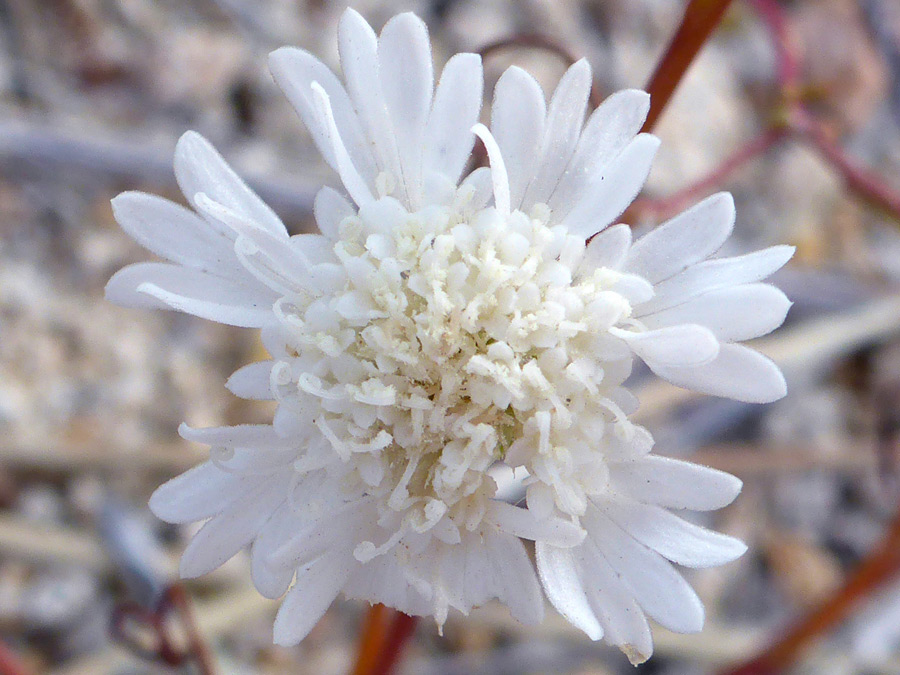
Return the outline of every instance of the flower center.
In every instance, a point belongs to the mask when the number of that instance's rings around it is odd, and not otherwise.
[[[598,457],[598,440],[617,420],[627,425],[612,395],[630,371],[629,349],[608,334],[610,328],[627,324],[632,310],[628,298],[613,289],[621,274],[607,268],[584,269],[585,241],[560,227],[548,227],[549,208],[538,204],[529,215],[517,210],[506,216],[493,208],[469,210],[462,189],[451,206],[431,206],[411,215],[393,198],[385,197],[343,221],[334,253],[347,278],[341,292],[329,297],[283,298],[278,307],[294,356],[272,371],[279,399],[303,410],[326,441],[298,462],[300,472],[330,466],[329,470],[343,472],[348,490],[377,497],[386,514],[398,514],[403,527],[424,533],[448,515],[455,527],[477,528],[496,487],[487,470],[498,460],[557,475],[547,483],[573,483],[562,474],[578,472],[580,456]],[[557,494],[557,500],[578,511],[578,496]],[[319,451],[322,461],[308,459]]]

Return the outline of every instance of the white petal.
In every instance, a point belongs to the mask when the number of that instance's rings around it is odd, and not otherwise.
[[[115,274],[107,284],[105,291],[107,299],[121,306],[160,309],[173,309],[224,324],[245,327],[260,327],[275,320],[271,308],[275,298],[271,291],[254,282],[254,286],[241,284],[219,277],[215,277],[193,269],[162,263],[138,263],[124,268]]]
[[[334,108],[327,92],[319,82],[312,82],[311,87],[314,109],[325,140],[331,145],[334,161],[334,167],[338,173],[347,191],[356,203],[362,206],[375,200],[371,189],[372,181],[367,179],[363,163],[359,161],[360,152],[352,152],[347,146],[336,120]]]
[[[436,92],[426,131],[424,157],[424,172],[439,172],[456,184],[468,160],[475,140],[470,127],[477,123],[482,103],[483,89],[483,78],[481,58],[476,54],[462,54],[454,55],[444,67]]]
[[[670,508],[704,511],[719,509],[731,503],[738,495],[742,486],[740,479],[727,473],[689,462],[653,455],[648,455],[634,461],[610,464],[610,481],[616,490],[634,499]]]
[[[251,573],[254,585],[264,597],[274,599],[283,595],[287,590],[294,576],[295,570],[290,568],[286,569],[270,567],[266,562],[266,553],[278,546],[295,532],[302,523],[291,504],[282,504],[275,512],[261,529],[252,546],[251,553]]]
[[[351,562],[343,555],[336,553],[328,553],[298,571],[296,582],[284,599],[278,612],[274,625],[274,642],[279,645],[288,646],[299,643],[309,633],[337,596],[349,575]]]
[[[314,214],[316,222],[323,235],[334,241],[339,240],[339,226],[344,219],[356,213],[350,202],[334,189],[326,186],[319,190],[314,201]]]
[[[651,655],[653,650],[652,637],[646,617],[628,588],[591,541],[587,541],[585,545],[576,550],[582,569],[582,576],[585,580],[585,590],[590,604],[602,626],[607,640],[618,647],[625,653],[632,665],[637,665],[647,660]]]
[[[550,198],[573,155],[584,123],[585,111],[592,84],[591,68],[586,59],[581,59],[570,67],[562,77],[551,99],[548,110],[543,141],[538,169],[527,190],[522,206],[526,211],[535,203],[548,203]]]
[[[425,24],[411,12],[394,16],[383,28],[379,38],[377,50],[379,73],[383,95],[397,142],[402,175],[398,177],[405,188],[409,206],[416,211],[419,207],[423,186],[422,173],[423,147],[427,122],[434,90],[434,80],[430,41]]]
[[[149,508],[160,519],[170,523],[188,523],[209,518],[222,510],[233,500],[241,496],[258,485],[261,480],[257,477],[244,477],[221,470],[210,462],[205,462],[168,481],[156,489],[149,500]]]
[[[378,170],[387,172],[399,181],[401,174],[400,161],[396,140],[380,82],[377,53],[378,43],[375,33],[358,12],[349,7],[341,17],[338,34],[341,65],[347,84],[347,88],[356,110],[361,124],[372,144]]]
[[[725,342],[734,342],[751,339],[768,333],[782,324],[791,305],[790,301],[783,292],[771,285],[755,283],[717,289],[696,297],[672,308],[641,317],[641,322],[650,329],[681,323],[690,323],[702,325],[710,329],[719,340]]]
[[[718,357],[711,362],[700,366],[684,368],[658,366],[653,368],[656,374],[672,383],[682,387],[706,394],[725,397],[749,403],[768,403],[784,397],[787,391],[784,377],[777,365],[766,357],[753,350],[741,345],[727,344],[721,346]]]
[[[181,189],[188,201],[195,206],[195,196],[199,193],[204,193],[212,199],[256,223],[274,235],[286,238],[287,234],[284,226],[280,219],[246,184],[231,168],[207,140],[195,132],[190,131],[181,136],[175,148],[174,167],[176,178]]]
[[[493,193],[492,173],[490,167],[481,167],[471,172],[462,182],[460,186],[461,191],[464,188],[472,190],[472,196],[467,205],[468,212],[475,212],[485,207],[488,203]]]
[[[617,572],[633,594],[637,602],[649,616],[665,627],[677,632],[688,633],[701,631],[704,619],[703,605],[690,586],[663,557],[647,548],[633,539],[597,509],[589,509],[585,517],[585,525],[592,541],[613,569]]]
[[[594,501],[615,523],[638,541],[675,563],[689,567],[701,568],[718,566],[735,560],[746,552],[747,546],[739,540],[690,523],[655,505],[643,504],[627,499],[618,498]]]
[[[629,254],[626,269],[645,278],[654,284],[682,271],[691,265],[704,260],[717,251],[731,234],[735,218],[734,202],[730,194],[724,192],[713,195],[658,227],[636,241]]]
[[[178,428],[179,435],[186,440],[216,447],[278,449],[288,448],[297,446],[297,439],[280,437],[275,431],[272,425],[264,424],[244,424],[233,426],[227,426],[200,428],[195,428],[183,423]]]
[[[275,400],[270,385],[271,370],[275,362],[270,360],[249,364],[235,371],[226,382],[226,387],[234,395],[247,400]]]
[[[579,270],[580,275],[586,275],[598,268],[620,269],[626,258],[632,240],[631,229],[628,225],[621,224],[606,229],[589,240]]]
[[[543,618],[544,606],[540,588],[531,562],[521,541],[515,537],[488,529],[484,534],[484,542],[493,567],[493,576],[496,586],[498,599],[508,607],[513,617],[525,624],[538,624]]]
[[[598,640],[603,637],[604,632],[587,598],[572,550],[558,548],[538,541],[535,546],[537,569],[546,595],[556,610],[571,623],[584,632],[593,640]]]
[[[123,230],[144,248],[173,262],[204,271],[216,272],[222,275],[231,274],[241,269],[233,253],[232,240],[217,232],[202,218],[182,206],[158,196],[139,192],[126,192],[120,194],[111,201],[116,220]]]
[[[534,78],[519,67],[514,66],[507,69],[499,79],[495,87],[491,117],[491,132],[496,140],[508,172],[512,209],[518,208],[537,165],[543,139],[546,103],[540,87]]]
[[[503,154],[491,133],[482,123],[473,126],[472,130],[483,142],[487,151],[490,164],[490,174],[492,182],[495,206],[500,213],[506,215],[510,213],[511,207],[510,185],[509,178]]]
[[[491,501],[487,509],[485,519],[497,526],[500,530],[509,534],[526,539],[538,541],[543,541],[558,547],[570,547],[579,544],[584,538],[584,530],[571,522],[555,517],[537,518],[529,509],[521,508],[499,501]]]
[[[550,200],[551,209],[558,214],[565,215],[587,188],[588,183],[595,173],[619,155],[640,130],[649,109],[649,95],[639,90],[624,90],[611,95],[592,113],[579,140],[575,153]]]
[[[709,260],[697,264],[655,286],[655,297],[635,309],[635,316],[639,317],[673,307],[701,294],[720,288],[761,281],[783,266],[792,256],[795,249],[791,246],[779,245],[740,256]]]
[[[709,329],[693,324],[684,324],[636,333],[615,328],[609,332],[626,341],[632,351],[654,369],[658,366],[695,366],[710,362],[715,358],[719,350],[719,343]]]
[[[282,479],[274,481],[270,478],[248,493],[235,500],[205,524],[193,538],[184,551],[180,566],[180,573],[183,578],[197,578],[219,567],[250,543],[275,510],[285,500],[287,493],[287,479]]]
[[[318,113],[312,84],[317,83],[324,89],[330,102],[339,135],[358,172],[362,175],[370,187],[374,186],[376,171],[370,148],[347,92],[332,71],[306,51],[288,47],[282,47],[269,54],[269,67],[276,82],[299,114],[322,155],[331,167],[338,171],[338,163],[331,131],[327,127],[327,123]]]
[[[621,153],[601,170],[592,176],[579,199],[561,222],[573,234],[588,237],[602,230],[619,216],[635,198],[642,188],[649,174],[653,160],[660,143],[659,139],[649,134],[639,134]]]

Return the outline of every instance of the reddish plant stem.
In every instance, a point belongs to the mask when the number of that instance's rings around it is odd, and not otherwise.
[[[385,642],[387,632],[388,608],[381,604],[376,604],[371,606],[365,617],[362,628],[362,633],[359,644],[355,666],[351,671],[352,675],[368,675],[374,667]]]
[[[414,633],[418,619],[395,610],[387,636],[378,658],[368,675],[391,675],[395,666],[399,661],[405,646]]]
[[[737,170],[754,158],[762,154],[785,137],[789,133],[785,127],[772,127],[737,150],[703,178],[683,189],[667,197],[659,199],[644,198],[635,201],[624,218],[628,222],[629,216],[639,218],[650,215],[664,219],[679,212],[712,190],[720,186]]]
[[[749,0],[769,31],[776,54],[777,74],[777,79],[782,96],[796,100],[799,95],[800,61],[795,38],[788,25],[785,15],[776,0]]]
[[[2,641],[0,641],[0,675],[28,675],[29,672],[17,654]]]
[[[187,634],[189,651],[201,675],[215,675],[216,670],[214,657],[196,621],[190,597],[182,583],[175,583],[167,590],[169,601],[178,611]]]
[[[650,109],[642,130],[646,132],[652,130],[692,62],[713,30],[719,23],[732,0],[690,0],[681,23],[652,76],[646,89],[651,97]]]
[[[900,220],[900,194],[891,189],[880,175],[859,165],[848,156],[829,135],[823,124],[814,119],[802,106],[794,113],[791,125],[798,135],[816,149],[826,162],[840,174],[849,188],[871,205],[886,212],[895,219]]]
[[[736,668],[723,671],[721,675],[773,675],[782,671],[795,662],[812,641],[841,622],[869,595],[900,573],[900,514],[898,514],[875,551],[862,561],[848,578],[837,593],[807,615],[803,617],[766,651],[749,662]]]

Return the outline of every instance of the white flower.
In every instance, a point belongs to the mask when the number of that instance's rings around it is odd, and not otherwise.
[[[638,403],[624,387],[635,354],[666,380],[704,392],[762,403],[784,395],[784,380],[772,362],[736,342],[769,332],[782,323],[789,304],[778,289],[757,283],[787,261],[792,249],[777,247],[739,258],[709,260],[729,235],[735,215],[729,195],[716,195],[633,243],[627,225],[610,226],[641,188],[658,142],[649,135],[636,135],[647,111],[647,95],[633,90],[613,95],[583,123],[591,76],[583,60],[567,71],[548,107],[535,80],[513,67],[496,84],[490,131],[479,123],[483,77],[478,55],[460,53],[448,62],[435,89],[426,26],[410,13],[393,18],[378,38],[356,12],[346,11],[338,35],[346,86],[309,53],[281,48],[271,56],[271,68],[351,199],[326,186],[317,196],[314,213],[322,234],[289,236],[283,225],[198,134],[185,134],[176,148],[175,172],[193,212],[154,196],[128,192],[113,200],[117,220],[138,242],[172,263],[142,263],[121,270],[108,284],[107,297],[123,305],[174,309],[231,325],[259,328],[272,359],[241,368],[227,385],[244,398],[277,400],[274,424],[180,430],[183,436],[212,446],[210,460],[159,488],[150,503],[157,516],[177,524],[209,519],[183,554],[182,575],[206,574],[252,542],[253,583],[268,598],[287,593],[274,626],[277,643],[301,641],[339,592],[444,622],[450,607],[463,612],[497,597],[522,621],[539,622],[543,612],[540,584],[521,539],[535,540],[540,583],[557,610],[596,640],[604,634],[637,661],[653,649],[644,613],[674,630],[699,630],[704,612],[692,590],[665,559],[687,566],[720,565],[745,551],[739,541],[689,524],[666,509],[714,509],[731,502],[741,482],[721,472],[651,455],[652,437],[627,419]],[[496,495],[498,471],[527,471],[527,509],[506,504]],[[487,147],[491,165],[459,180],[472,152],[475,132]]]

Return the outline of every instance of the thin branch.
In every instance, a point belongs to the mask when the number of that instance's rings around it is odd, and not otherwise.
[[[651,97],[651,104],[649,113],[642,130],[646,132],[652,130],[692,62],[712,32],[719,23],[732,0],[690,0],[681,23],[652,76],[646,89]]]
[[[800,60],[796,43],[796,38],[790,30],[785,16],[776,0],[750,0],[754,8],[760,16],[770,33],[776,54],[777,74],[777,79],[782,95],[791,98],[796,98],[799,94]]]
[[[762,654],[741,666],[723,671],[722,675],[769,675],[780,672],[794,663],[813,640],[842,622],[868,596],[900,573],[900,514],[899,512],[878,547],[871,555],[864,559],[836,594],[803,618]]]
[[[653,216],[664,219],[679,212],[711,191],[720,187],[730,178],[732,174],[751,160],[760,155],[785,138],[787,131],[784,127],[772,127],[737,150],[709,173],[698,181],[667,197],[658,199],[643,198],[636,201],[629,209],[629,213],[624,217],[627,222],[629,216],[640,218],[647,216]]]
[[[883,211],[900,223],[900,193],[888,186],[883,177],[877,173],[859,165],[845,153],[843,149],[830,137],[822,123],[816,120],[802,108],[793,115],[792,126],[799,136],[815,148],[828,164],[840,174],[849,188],[869,204]]]

